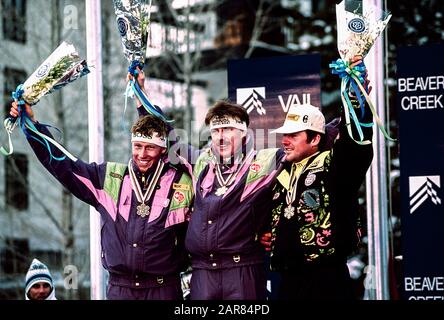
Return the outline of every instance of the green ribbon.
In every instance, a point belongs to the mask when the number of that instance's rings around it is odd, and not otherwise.
[[[361,118],[364,113],[364,101],[366,101],[377,125],[383,134],[385,138],[391,141],[395,141],[397,140],[390,137],[377,113],[375,108],[371,100],[363,86],[365,70],[365,66],[361,64],[351,68],[349,63],[345,62],[341,59],[338,59],[329,65],[333,74],[337,74],[341,79],[341,98],[344,109],[346,127],[349,135],[352,140],[361,145],[367,145],[372,142],[369,140],[364,140],[364,136],[361,127],[372,127],[374,123],[363,123],[359,121],[349,95],[349,88],[351,87],[356,94],[362,110]],[[356,140],[353,136],[352,129],[352,123],[352,119],[360,140]]]

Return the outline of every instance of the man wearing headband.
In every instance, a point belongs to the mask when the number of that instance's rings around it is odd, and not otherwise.
[[[211,147],[200,154],[194,167],[194,176],[197,181],[194,208],[186,236],[186,248],[190,252],[193,271],[191,281],[191,299],[244,300],[262,300],[266,298],[266,271],[264,265],[265,251],[260,242],[260,236],[267,230],[270,223],[270,213],[271,183],[276,173],[276,166],[283,154],[279,149],[269,149],[257,151],[253,149],[253,141],[247,133],[249,117],[245,109],[240,106],[219,100],[207,113],[204,123],[209,127],[211,135]]]
[[[195,164],[189,159],[182,159],[188,167],[192,169],[195,182],[195,201],[185,241],[187,249],[191,257],[192,271],[190,294],[191,300],[257,300],[266,298],[266,288],[265,251],[259,237],[267,230],[270,223],[270,202],[272,181],[277,171],[277,164],[284,154],[282,150],[272,149],[257,151],[253,149],[253,141],[248,135],[249,116],[245,109],[238,105],[219,100],[208,112],[204,123],[209,127],[211,135],[211,146],[201,152]],[[144,74],[140,70],[138,81],[142,89],[144,85]],[[137,101],[139,115],[143,116],[146,112]]]
[[[311,131],[309,140],[315,139],[310,147],[300,149],[295,146],[293,150],[288,145],[281,149],[268,149],[257,151],[252,148],[252,141],[247,133],[249,122],[248,114],[244,108],[221,100],[207,112],[205,123],[211,131],[211,147],[201,153],[194,166],[193,174],[196,181],[194,208],[185,240],[186,248],[190,252],[193,271],[191,279],[191,299],[214,299],[218,300],[231,299],[242,299],[251,300],[266,298],[266,274],[264,268],[264,249],[259,241],[265,230],[270,230],[271,220],[271,200],[280,194],[272,193],[276,175],[282,170],[283,160],[290,162],[310,155],[320,149],[320,133],[325,133],[324,118],[319,110],[316,118],[317,122],[311,123],[310,127],[305,125],[308,118],[304,116],[299,120],[306,126],[294,129]],[[290,241],[295,235],[289,235],[281,241]],[[143,72],[138,82],[143,87]],[[138,107],[139,114],[144,114],[144,108]],[[297,121],[299,118],[290,114],[292,120]]]
[[[36,131],[27,130],[29,143],[44,167],[65,187],[77,197],[95,208],[101,214],[101,224],[102,264],[109,273],[107,292],[107,299],[168,300],[183,299],[179,274],[188,265],[184,242],[190,206],[193,196],[192,180],[189,174],[171,165],[166,155],[168,145],[166,123],[153,116],[149,115],[139,118],[131,130],[132,157],[127,164],[109,162],[88,164],[72,156],[63,158],[61,151],[50,144],[50,154],[44,144],[38,143],[39,133],[50,135],[46,127],[35,121],[33,113],[29,105],[25,105],[26,112],[35,125]],[[9,112],[13,116],[19,116],[16,101]]]

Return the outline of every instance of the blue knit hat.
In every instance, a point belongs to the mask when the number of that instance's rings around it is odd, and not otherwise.
[[[27,294],[29,290],[35,283],[40,282],[45,282],[49,284],[50,284],[51,288],[54,289],[53,280],[49,270],[45,264],[41,262],[37,259],[33,259],[33,260],[30,266],[26,275],[26,279],[25,294]]]

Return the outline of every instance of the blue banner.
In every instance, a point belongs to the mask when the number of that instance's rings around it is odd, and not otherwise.
[[[250,127],[253,131],[257,149],[280,146],[280,136],[270,135],[269,131],[282,126],[288,109],[295,104],[309,103],[321,108],[320,87],[320,55],[316,54],[308,55],[286,56],[277,57],[233,60],[228,60],[228,91],[230,100],[243,106],[248,111],[250,119]]]
[[[444,59],[444,45],[409,47],[399,49],[397,55],[399,130],[400,156],[400,183],[401,205],[402,244],[403,256],[403,298],[409,300],[444,300],[444,239],[443,235],[444,219],[443,193],[444,173],[444,131],[442,127],[444,123]]]

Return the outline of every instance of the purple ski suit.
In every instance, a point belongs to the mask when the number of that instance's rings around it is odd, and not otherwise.
[[[107,294],[107,299],[183,299],[180,284],[180,272],[185,269],[187,257],[184,247],[184,238],[188,221],[189,209],[193,196],[192,180],[189,175],[173,166],[165,159],[161,159],[165,164],[153,196],[146,202],[152,210],[148,217],[142,217],[136,214],[137,201],[131,183],[126,164],[107,162],[100,164],[93,163],[89,164],[79,160],[74,161],[68,158],[61,161],[51,160],[47,148],[34,139],[35,134],[29,131],[28,141],[41,163],[54,177],[76,197],[92,206],[101,214],[101,226],[102,262],[105,269],[110,272]],[[41,132],[49,136],[48,129],[36,122],[35,127]],[[63,156],[61,152],[51,145],[51,153],[56,156]]]

